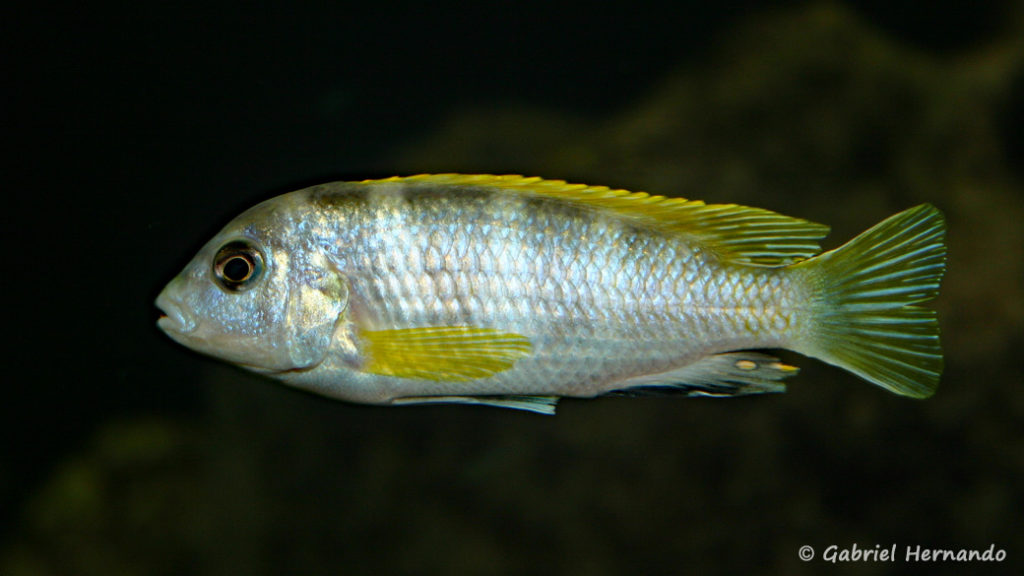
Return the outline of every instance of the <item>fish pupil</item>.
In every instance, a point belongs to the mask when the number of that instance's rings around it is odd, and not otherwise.
[[[234,256],[225,262],[222,269],[224,278],[231,282],[241,283],[248,279],[251,275],[252,271],[252,265],[244,256]]]

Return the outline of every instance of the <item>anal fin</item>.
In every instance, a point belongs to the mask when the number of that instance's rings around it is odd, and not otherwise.
[[[510,395],[495,395],[493,396],[432,396],[399,398],[392,400],[391,405],[453,404],[480,405],[521,410],[548,415],[554,415],[558,397],[554,396]]]
[[[768,355],[746,351],[719,354],[707,357],[681,368],[667,372],[632,378],[621,382],[621,387],[609,393],[628,396],[678,394],[689,396],[711,396],[716,397],[785,392],[785,385],[778,381],[796,374],[800,369],[781,363],[778,359]]]

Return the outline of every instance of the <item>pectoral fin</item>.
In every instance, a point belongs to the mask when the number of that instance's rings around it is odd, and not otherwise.
[[[511,368],[517,360],[530,354],[532,347],[528,339],[521,335],[492,329],[466,326],[442,326],[360,332],[367,355],[367,362],[363,369],[367,373],[405,378],[457,382],[486,378]]]

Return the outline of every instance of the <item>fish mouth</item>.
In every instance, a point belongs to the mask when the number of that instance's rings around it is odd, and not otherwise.
[[[187,334],[194,331],[197,327],[197,323],[194,317],[186,312],[185,308],[181,304],[170,297],[165,293],[161,293],[155,301],[155,305],[162,313],[157,322],[157,326],[166,333],[170,335],[178,334],[180,335]]]

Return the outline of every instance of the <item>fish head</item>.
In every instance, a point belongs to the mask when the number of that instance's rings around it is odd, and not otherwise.
[[[335,328],[343,317],[348,304],[348,284],[310,233],[305,232],[302,218],[282,197],[267,201],[245,212],[221,230],[163,290],[156,299],[156,305],[163,313],[157,324],[169,337],[188,348],[259,372],[272,373],[309,369],[323,361],[330,347]]]

